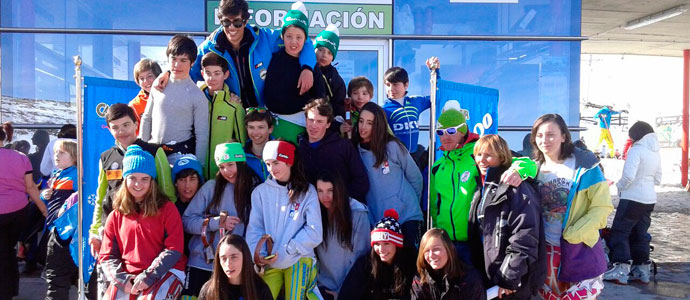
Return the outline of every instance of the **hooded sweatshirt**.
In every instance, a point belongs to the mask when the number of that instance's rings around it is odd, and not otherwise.
[[[648,133],[638,141],[635,142],[628,152],[621,178],[616,185],[618,189],[620,198],[634,201],[646,204],[655,204],[657,196],[653,186],[661,183],[662,171],[660,160],[658,140],[655,133]]]
[[[246,235],[247,244],[253,256],[257,245],[262,235],[268,234],[273,238],[274,245],[272,254],[277,254],[277,260],[268,267],[278,269],[284,269],[292,266],[302,257],[316,258],[314,250],[322,241],[322,228],[320,206],[315,189],[311,184],[306,192],[293,203],[289,199],[287,187],[276,182],[274,178],[269,178],[263,183],[256,187],[252,194],[252,209]],[[261,256],[269,255],[264,247],[261,251]]]
[[[315,249],[320,263],[319,268],[319,273],[317,279],[318,285],[324,287],[328,290],[338,292],[350,269],[359,257],[368,253],[370,249],[370,225],[367,207],[354,199],[350,199],[349,203],[352,214],[352,231],[351,242],[353,246],[352,250],[342,245],[338,239],[336,229],[328,236],[328,240],[321,244]]]
[[[391,141],[386,145],[387,159],[379,166],[374,166],[376,158],[373,152],[358,146],[359,153],[365,167],[370,183],[370,188],[366,196],[369,209],[369,221],[373,225],[384,216],[384,211],[392,208],[399,212],[399,220],[400,224],[410,221],[422,221],[423,217],[420,206],[420,202],[423,185],[423,178],[416,164],[407,150],[395,141]]]
[[[366,203],[366,196],[369,189],[369,182],[364,164],[358,155],[357,151],[350,141],[340,137],[338,133],[327,131],[323,138],[317,143],[310,144],[306,133],[299,136],[298,154],[304,165],[304,169],[308,180],[314,184],[319,173],[323,168],[341,176],[347,187],[349,195],[362,203]]]
[[[207,229],[207,239],[210,244],[212,239],[213,248],[215,251],[221,238],[219,228],[219,221],[212,218],[220,215],[220,211],[227,210],[229,216],[238,216],[234,201],[234,185],[228,182],[225,187],[219,208],[212,207],[207,214],[206,208],[212,200],[216,182],[215,178],[205,183],[190,202],[182,217],[184,231],[193,235],[189,243],[189,249],[190,253],[188,266],[208,271],[213,271],[213,265],[205,263],[204,254],[204,246],[201,240],[202,224],[209,213],[211,216]],[[244,235],[245,231],[245,226],[244,221],[236,224],[234,230],[225,234],[231,234]]]

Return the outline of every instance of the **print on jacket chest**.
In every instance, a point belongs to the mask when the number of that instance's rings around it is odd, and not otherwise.
[[[288,215],[290,219],[294,219],[296,220],[299,215],[300,203],[295,203],[291,205],[289,205],[290,210],[289,211],[289,215]]]

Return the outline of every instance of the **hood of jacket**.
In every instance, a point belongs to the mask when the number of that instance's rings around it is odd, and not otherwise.
[[[648,133],[642,138],[638,141],[633,144],[633,146],[639,146],[644,147],[650,151],[653,152],[659,152],[660,149],[657,137],[655,133]]]
[[[575,169],[579,168],[590,169],[598,165],[601,161],[591,151],[587,150],[583,150],[575,146],[573,154],[575,158]]]

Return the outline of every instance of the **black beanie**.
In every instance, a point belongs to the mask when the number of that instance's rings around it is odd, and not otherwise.
[[[641,139],[646,135],[650,133],[653,133],[654,131],[651,125],[647,123],[642,121],[638,121],[631,126],[629,130],[629,137],[635,142],[639,141]]]

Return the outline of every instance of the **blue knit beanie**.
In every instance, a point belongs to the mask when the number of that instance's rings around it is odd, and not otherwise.
[[[203,184],[204,179],[202,175],[203,174],[202,170],[202,166],[195,156],[191,154],[187,154],[179,158],[174,164],[172,170],[172,179],[174,184],[177,179],[177,175],[182,171],[188,169],[192,169],[197,172],[197,175],[201,183]]]
[[[157,176],[156,170],[155,161],[154,157],[148,152],[143,150],[140,146],[136,145],[132,145],[128,147],[123,159],[123,178],[126,178],[129,174],[136,173],[143,173],[149,175],[155,179]]]

